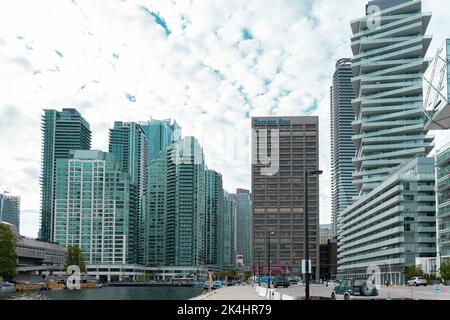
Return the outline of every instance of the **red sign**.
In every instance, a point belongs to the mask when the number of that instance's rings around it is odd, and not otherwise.
[[[292,266],[288,266],[284,265],[285,266],[280,265],[276,265],[274,266],[270,266],[270,271],[271,275],[278,275],[291,274],[293,269]],[[262,265],[258,266],[253,266],[252,270],[253,274],[268,275],[268,271],[269,269],[267,265]]]

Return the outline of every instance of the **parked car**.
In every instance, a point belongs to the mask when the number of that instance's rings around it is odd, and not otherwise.
[[[410,286],[427,286],[428,284],[427,280],[421,277],[414,277],[407,281],[407,285]]]
[[[291,278],[289,280],[290,285],[298,285],[299,283],[297,279]]]
[[[335,287],[331,295],[331,299],[334,300],[342,299],[345,300],[368,299],[374,299],[374,297],[378,296],[378,291],[375,286],[370,286],[366,280],[360,279],[347,279],[341,281],[339,285]]]
[[[278,277],[280,278],[276,278],[273,285],[275,289],[276,288],[281,287],[288,288],[290,285],[290,283],[288,279],[284,277]]]

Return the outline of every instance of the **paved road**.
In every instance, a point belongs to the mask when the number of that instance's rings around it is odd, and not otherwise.
[[[404,287],[401,286],[397,287],[390,287],[392,288],[382,287],[379,291],[379,297],[385,298],[402,299],[434,300],[450,300],[450,287],[442,287],[441,293],[437,293],[433,290],[433,286],[421,287]],[[333,288],[332,287],[313,285],[310,288],[310,296],[323,297],[330,298]],[[278,289],[280,292],[300,299],[305,297],[305,286],[292,286],[286,289]]]
[[[218,290],[213,291],[211,294],[207,294],[193,299],[191,300],[265,300],[264,298],[256,294],[255,289],[250,286],[233,286],[231,287],[225,287]]]

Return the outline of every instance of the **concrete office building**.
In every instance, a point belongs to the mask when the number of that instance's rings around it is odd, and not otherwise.
[[[250,268],[251,266],[251,252],[252,226],[251,199],[250,190],[238,189],[236,191],[236,213],[237,217],[236,228],[236,245],[237,255],[243,256],[242,257],[243,266]]]
[[[258,117],[252,118],[252,127],[253,131],[252,142],[252,220],[253,266],[259,266],[262,272],[267,273],[269,256],[268,243],[270,235],[270,263],[272,275],[283,273],[287,270],[297,275],[302,273],[301,262],[304,257],[304,232],[305,204],[304,193],[305,183],[304,179],[305,171],[319,170],[319,149],[318,142],[319,130],[318,117]],[[310,175],[308,179],[308,201],[309,231],[308,235],[309,243],[309,255],[312,262],[312,268],[313,278],[318,278],[319,274],[319,180],[317,176]]]
[[[17,196],[13,196],[6,192],[4,193],[0,193],[0,222],[5,222],[14,225],[20,231],[20,208],[21,198]]]
[[[335,236],[337,233],[337,224],[339,213],[352,204],[354,198],[357,194],[355,186],[353,184],[353,174],[355,170],[352,160],[355,155],[355,146],[352,140],[354,131],[351,125],[355,117],[351,102],[355,97],[351,81],[352,76],[351,59],[341,59],[337,61],[335,71],[333,77],[333,84],[330,90],[330,99],[331,103],[330,114],[331,125],[330,129],[331,139],[331,173],[332,177],[331,182],[332,191],[331,198],[333,230]]]
[[[136,261],[143,264],[145,254],[144,241],[146,227],[145,226],[146,216],[148,212],[148,176],[149,144],[148,139],[143,129],[139,124],[132,122],[122,122],[118,121],[114,123],[114,128],[110,129],[109,136],[109,152],[115,155],[122,170],[131,176],[131,182],[137,187],[138,193],[138,215],[135,221],[136,225],[132,227],[136,232],[137,249],[136,250]]]
[[[206,170],[206,213],[205,220],[206,224],[205,231],[205,265],[211,270],[221,271],[224,265],[224,247],[225,243],[224,232],[225,206],[225,202],[222,175],[214,170]]]
[[[42,155],[40,183],[41,191],[40,225],[39,238],[44,240],[51,241],[54,233],[54,206],[55,188],[56,180],[55,176],[56,172],[56,163],[57,159],[69,159],[69,150],[89,150],[91,146],[91,133],[89,124],[80,114],[76,109],[65,108],[61,111],[53,110],[44,110],[41,127],[42,135]]]
[[[79,246],[83,252],[88,269],[95,265],[112,264],[132,264],[136,263],[137,240],[135,226],[138,209],[137,187],[132,183],[130,175],[123,171],[120,163],[113,154],[96,151],[77,151],[70,152],[70,159],[58,159],[57,164],[56,187],[56,197],[55,238],[56,242],[64,246],[75,245]]]
[[[351,102],[357,119],[352,123],[355,131],[353,138],[356,148],[354,183],[359,193],[355,203],[340,213],[338,224],[338,274],[357,274],[366,277],[367,267],[376,264],[382,269],[384,278],[390,271],[396,272],[395,281],[403,281],[406,268],[415,264],[415,258],[433,256],[436,249],[432,239],[435,234],[435,204],[432,187],[434,180],[433,170],[427,160],[419,157],[428,155],[434,147],[433,136],[428,136],[424,126],[422,84],[422,76],[428,65],[424,58],[432,38],[425,33],[432,15],[421,11],[422,1],[402,0],[379,0],[369,2],[369,6],[376,5],[382,10],[374,17],[365,16],[350,22],[353,34],[351,47],[354,55],[352,59],[353,85],[358,97]],[[373,17],[380,26],[373,27],[370,22]]]

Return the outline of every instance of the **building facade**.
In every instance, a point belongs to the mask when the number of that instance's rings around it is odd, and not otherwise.
[[[352,102],[356,118],[352,125],[355,131],[353,138],[356,148],[356,156],[353,162],[356,168],[354,182],[359,194],[364,195],[369,193],[387,179],[394,168],[414,157],[429,154],[433,148],[433,136],[428,136],[424,127],[423,110],[422,77],[428,65],[428,61],[424,59],[432,38],[425,34],[432,15],[421,11],[421,1],[405,0],[400,1],[390,0],[369,1],[369,6],[377,5],[381,8],[379,27],[372,27],[367,16],[351,21],[351,27],[353,32],[351,48],[353,52],[352,63],[353,78],[352,83],[357,97]]]
[[[330,280],[335,280],[337,275],[337,239],[330,239],[325,243],[320,243],[320,279],[325,280],[323,281]]]
[[[75,245],[79,246],[84,255],[86,265],[119,264],[131,264],[136,263],[137,233],[135,228],[138,210],[138,194],[136,186],[132,182],[130,175],[122,170],[121,164],[113,154],[96,151],[84,151],[79,150],[70,152],[70,159],[58,159],[57,164],[56,182],[55,229],[54,239],[58,243],[66,247]]]
[[[211,270],[222,270],[224,263],[225,237],[224,233],[225,207],[226,203],[225,202],[222,175],[214,170],[206,170],[206,215],[205,220],[206,224],[205,233],[205,265]]]
[[[17,196],[13,196],[6,193],[0,193],[0,222],[5,222],[14,225],[20,231],[20,208],[21,198]]]
[[[159,152],[168,146],[180,140],[182,135],[182,131],[180,127],[174,119],[173,124],[170,119],[162,120],[152,119],[146,122],[141,122],[140,124],[146,135],[148,139],[149,143],[149,162],[157,158]]]
[[[368,2],[367,10],[377,8],[381,10],[374,16],[368,15],[350,22],[353,33],[351,47],[353,52],[352,65],[353,76],[352,83],[357,97],[352,102],[356,118],[352,124],[355,131],[353,138],[356,148],[354,183],[359,193],[356,202],[339,214],[338,223],[338,274],[366,274],[368,266],[377,265],[383,270],[382,278],[391,272],[396,272],[396,283],[403,281],[405,269],[415,263],[415,258],[434,256],[436,250],[435,241],[431,240],[435,234],[435,202],[433,195],[434,174],[428,159],[420,158],[428,155],[434,147],[434,137],[427,135],[423,113],[422,77],[429,63],[424,58],[432,38],[425,34],[432,14],[422,13],[422,1],[404,0],[378,0]],[[369,21],[375,20],[375,28]]]
[[[223,249],[222,270],[236,270],[236,236],[237,208],[236,195],[225,191],[224,194],[224,210],[222,226],[223,240]]]
[[[110,129],[109,136],[109,152],[115,155],[122,170],[131,176],[131,182],[137,187],[138,193],[138,214],[133,227],[136,231],[137,248],[136,253],[136,259],[138,263],[144,263],[145,250],[144,246],[145,242],[145,234],[146,230],[145,221],[147,220],[148,208],[148,176],[149,144],[148,139],[143,129],[139,124],[132,122],[125,122],[115,121],[113,129]]]
[[[69,150],[89,150],[91,146],[91,133],[89,124],[80,114],[76,109],[65,108],[61,111],[53,110],[44,110],[41,127],[42,135],[42,152],[40,184],[41,198],[39,238],[44,240],[51,241],[54,233],[54,216],[56,173],[56,161],[59,159],[69,159]]]
[[[243,266],[250,268],[252,264],[251,263],[251,252],[252,248],[251,244],[252,234],[252,226],[251,199],[251,195],[249,190],[237,189],[236,192],[236,209],[237,213],[236,232],[236,245],[237,255],[242,256]]]
[[[411,160],[400,168],[392,172],[390,178],[386,180],[370,194],[362,197],[352,206],[352,210],[345,210],[340,220],[338,255],[338,267],[339,275],[346,276],[367,277],[367,267],[372,266],[378,266],[381,270],[381,275],[383,283],[390,277],[395,284],[403,284],[405,280],[405,274],[406,268],[415,265],[416,258],[435,257],[436,247],[435,182],[434,158],[420,157]]]
[[[445,147],[437,154],[436,159],[437,183],[436,181],[437,206],[437,210],[438,254],[439,262],[450,262],[450,144]]]
[[[333,84],[330,91],[330,99],[331,103],[330,114],[331,124],[330,131],[331,137],[330,141],[331,149],[331,173],[332,177],[331,182],[332,192],[331,197],[333,232],[337,235],[337,221],[340,213],[352,203],[354,198],[357,194],[355,186],[353,184],[353,175],[355,168],[352,161],[355,154],[355,146],[352,140],[354,132],[351,124],[355,117],[351,102],[355,97],[351,81],[352,76],[351,59],[344,59],[337,60],[335,71],[333,77]]]
[[[304,193],[305,189],[305,171],[319,170],[319,149],[318,142],[319,130],[318,117],[310,117],[260,117],[252,118],[252,149],[252,219],[253,267],[258,266],[267,272],[269,261],[272,274],[288,272],[298,275],[302,273],[301,264],[305,251],[304,233],[305,205]],[[319,178],[311,175],[308,178],[308,222],[309,256],[312,261],[312,269],[313,277],[318,278],[319,274]]]
[[[334,225],[332,224],[323,224],[325,225],[320,225],[320,244],[327,244],[329,240],[334,238]]]
[[[167,147],[167,156],[166,160],[167,166],[167,191],[165,227],[166,233],[166,257],[165,266],[190,267],[200,267],[204,266],[205,256],[205,234],[206,202],[205,198],[206,192],[206,181],[204,157],[202,148],[196,139],[192,137],[185,137],[178,142]]]

